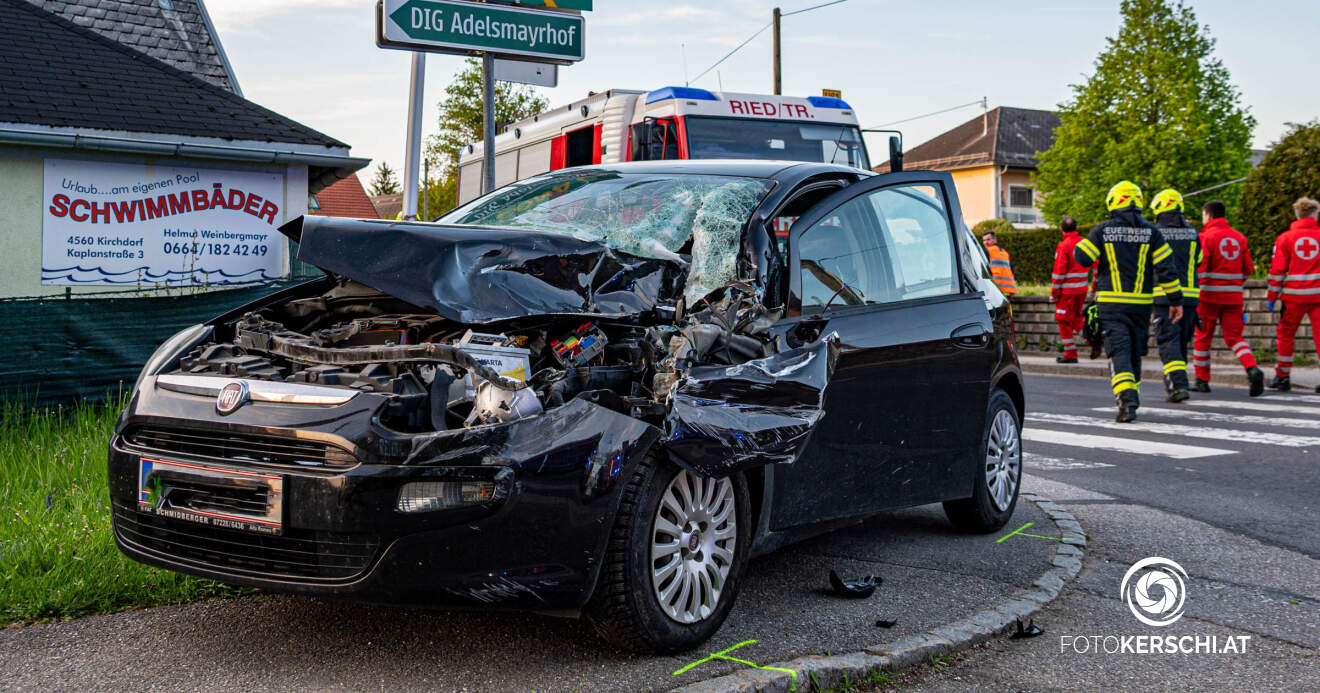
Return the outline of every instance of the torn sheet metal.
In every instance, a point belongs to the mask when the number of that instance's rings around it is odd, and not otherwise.
[[[669,261],[643,258],[612,250],[607,245],[560,234],[476,227],[451,227],[421,222],[393,222],[308,216],[280,230],[299,239],[298,259],[458,322],[476,324],[532,315],[572,314],[620,317],[651,311],[661,299],[669,298],[681,266]]]
[[[667,435],[664,444],[674,462],[705,476],[722,476],[763,463],[791,463],[797,458],[823,414],[824,392],[834,370],[839,351],[837,333],[831,333],[816,342],[767,357],[732,366],[694,366],[674,385],[665,422]]]

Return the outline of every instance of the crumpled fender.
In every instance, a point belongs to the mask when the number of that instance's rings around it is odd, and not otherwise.
[[[719,477],[766,463],[790,463],[796,460],[823,415],[824,392],[833,373],[839,354],[838,334],[831,332],[815,342],[767,357],[732,366],[694,366],[674,385],[665,422],[666,437],[661,443],[672,461],[700,475]]]

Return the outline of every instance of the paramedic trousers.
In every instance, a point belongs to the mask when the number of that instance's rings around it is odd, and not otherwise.
[[[1184,315],[1176,324],[1169,319],[1169,304],[1155,304],[1153,308],[1153,318],[1158,352],[1163,365],[1164,382],[1167,392],[1171,393],[1176,390],[1186,390],[1189,386],[1187,374],[1187,351],[1194,335],[1198,300],[1184,300],[1183,305]]]
[[[1239,360],[1246,370],[1257,365],[1249,343],[1243,337],[1244,326],[1243,311],[1243,304],[1218,304],[1201,301],[1197,309],[1200,324],[1196,331],[1193,347],[1193,361],[1197,379],[1202,382],[1210,383],[1211,374],[1211,353],[1212,341],[1217,324],[1222,326],[1223,338],[1227,346]]]
[[[1277,329],[1277,348],[1278,360],[1275,371],[1277,377],[1289,377],[1293,360],[1296,333],[1304,317],[1309,314],[1314,345],[1320,352],[1320,302],[1312,303],[1291,303],[1284,301],[1282,308],[1282,313]]]
[[[1055,316],[1064,349],[1064,358],[1078,359],[1076,340],[1080,338],[1084,323],[1084,303],[1087,293],[1061,294],[1056,303]]]
[[[1152,309],[1151,305],[1132,305],[1100,303],[1098,307],[1105,349],[1110,359],[1111,373],[1111,384],[1116,400],[1120,405],[1139,406],[1139,385],[1141,377],[1141,360],[1147,349]]]

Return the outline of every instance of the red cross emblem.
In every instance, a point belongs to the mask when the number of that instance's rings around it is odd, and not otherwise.
[[[1303,260],[1308,261],[1312,260],[1320,254],[1320,243],[1313,238],[1307,237],[1303,237],[1295,242],[1294,249],[1297,256]]]
[[[1220,243],[1219,248],[1221,255],[1227,260],[1232,261],[1238,258],[1240,251],[1240,247],[1235,238],[1225,238]]]

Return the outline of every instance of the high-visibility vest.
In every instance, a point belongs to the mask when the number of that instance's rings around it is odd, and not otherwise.
[[[1003,293],[1009,296],[1016,295],[1018,291],[1012,268],[1009,253],[997,245],[986,247],[993,280]]]

